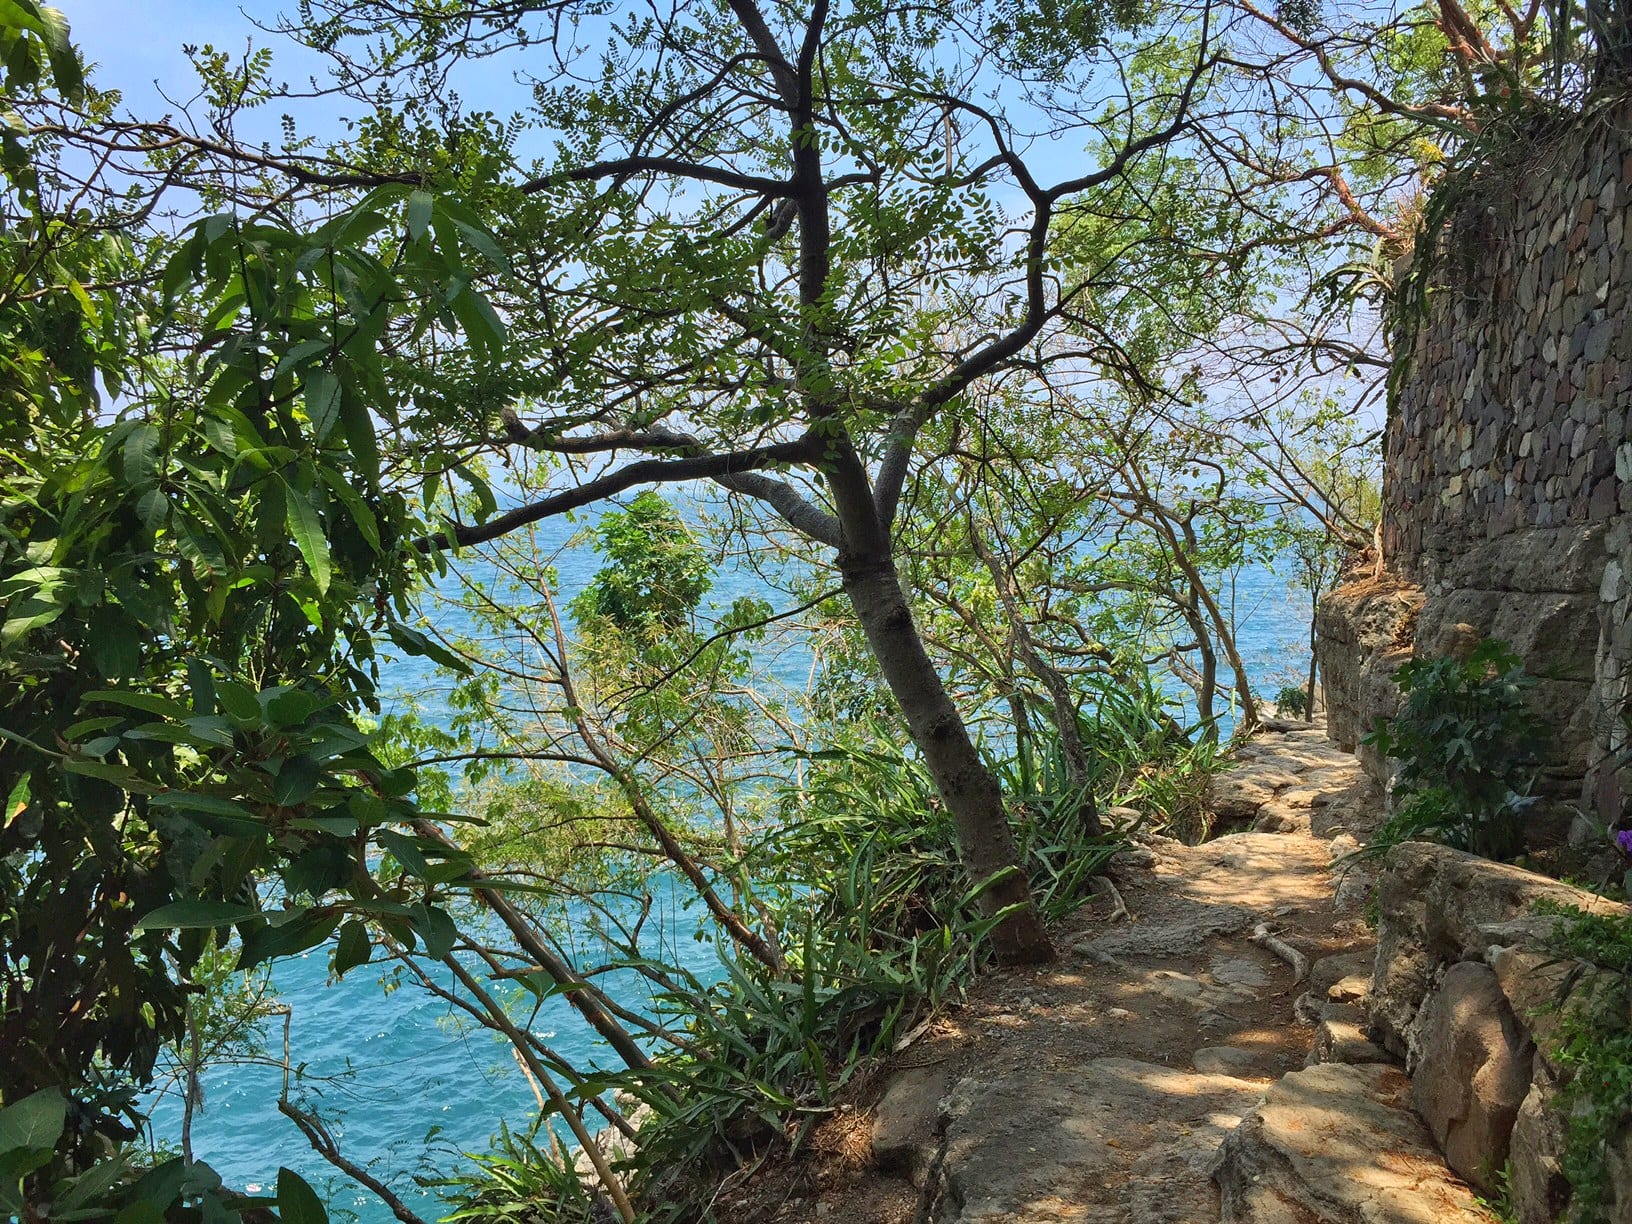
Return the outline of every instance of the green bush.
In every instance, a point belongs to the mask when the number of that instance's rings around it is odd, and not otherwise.
[[[1291,685],[1282,688],[1278,693],[1275,702],[1277,709],[1282,715],[1301,719],[1308,716],[1310,705],[1309,694],[1302,686]]]
[[[1559,1003],[1560,1013],[1548,1053],[1551,1062],[1565,1072],[1556,1105],[1566,1120],[1566,1142],[1561,1164],[1573,1193],[1566,1219],[1572,1224],[1604,1224],[1607,1220],[1608,1154],[1632,1120],[1632,927],[1632,917],[1542,905],[1538,909],[1562,916],[1552,938],[1552,950],[1563,960],[1575,962],[1577,969],[1567,980],[1575,988]]]
[[[1465,658],[1413,659],[1398,670],[1394,677],[1403,695],[1399,714],[1381,721],[1363,741],[1401,762],[1394,789],[1397,812],[1372,843],[1376,849],[1415,837],[1423,837],[1494,858],[1512,858],[1523,850],[1523,821],[1541,753],[1550,732],[1529,707],[1524,695],[1535,681],[1522,673],[1522,663],[1506,642],[1483,640]]]

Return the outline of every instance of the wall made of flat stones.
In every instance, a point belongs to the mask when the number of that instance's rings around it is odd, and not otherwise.
[[[1627,734],[1622,718],[1632,687],[1632,106],[1502,153],[1461,199],[1443,238],[1425,313],[1401,358],[1408,363],[1390,411],[1385,443],[1383,542],[1389,572],[1424,589],[1414,648],[1419,656],[1442,653],[1472,630],[1512,641],[1540,682],[1535,701],[1560,733],[1550,779],[1558,791],[1574,788],[1611,820],[1625,813],[1632,780],[1612,756]]]

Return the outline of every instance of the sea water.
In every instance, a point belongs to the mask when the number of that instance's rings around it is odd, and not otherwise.
[[[474,1024],[453,1005],[371,963],[331,982],[327,946],[274,964],[272,985],[289,1012],[269,1018],[262,1061],[210,1067],[202,1078],[205,1099],[192,1124],[192,1148],[233,1187],[272,1193],[280,1165],[294,1169],[325,1194],[333,1220],[389,1224],[394,1216],[375,1195],[335,1171],[276,1108],[283,1082],[285,1023],[295,1100],[321,1113],[345,1157],[365,1166],[428,1221],[440,1215],[442,1199],[414,1177],[434,1178],[470,1164],[466,1153],[486,1151],[502,1123],[523,1131],[537,1114],[536,1097],[506,1044]],[[1307,666],[1308,599],[1282,575],[1262,565],[1243,568],[1223,592],[1238,626],[1238,642],[1257,689],[1271,694]],[[710,931],[682,891],[655,883],[649,948],[707,981],[719,974],[719,954]],[[512,1016],[576,1066],[619,1063],[560,996],[536,1006],[530,996],[511,990]],[[602,561],[569,523],[552,519],[538,541],[539,552],[552,554],[562,608],[586,585]],[[408,658],[387,665],[381,687],[434,722],[449,717],[437,671],[423,660]],[[779,610],[793,601],[773,594],[755,567],[728,559],[719,569],[708,602],[720,610],[744,594],[770,599]],[[173,1085],[155,1103],[150,1120],[155,1137],[174,1146],[181,1130],[181,1092]],[[800,688],[809,672],[809,657],[785,649],[755,660],[775,681]],[[438,626],[453,636],[474,632],[456,598],[459,584],[452,576],[439,585],[448,598],[431,603]],[[604,983],[625,1005],[651,1007],[648,984],[631,971]],[[585,963],[595,960],[594,940],[578,929]]]

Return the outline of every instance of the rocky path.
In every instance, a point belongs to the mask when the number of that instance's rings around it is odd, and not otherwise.
[[[1045,970],[996,973],[977,985],[968,1002],[906,1047],[866,1093],[815,1134],[815,1159],[724,1195],[719,1205],[726,1220],[842,1220],[849,1224],[969,1224],[1005,1221],[1129,1224],[1485,1221],[1491,1219],[1442,1164],[1426,1131],[1406,1105],[1407,1080],[1364,1035],[1359,1004],[1370,978],[1373,936],[1362,915],[1369,886],[1362,872],[1333,868],[1369,831],[1376,808],[1354,763],[1312,728],[1270,732],[1242,750],[1238,767],[1218,780],[1214,805],[1220,826],[1241,829],[1195,847],[1153,836],[1119,858],[1112,872],[1131,917],[1110,916],[1107,903],[1083,912],[1059,935],[1063,959]]]

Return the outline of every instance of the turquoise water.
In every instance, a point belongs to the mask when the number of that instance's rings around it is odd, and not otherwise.
[[[346,1156],[366,1165],[426,1219],[438,1217],[438,1198],[411,1178],[458,1168],[462,1153],[485,1150],[502,1121],[523,1129],[536,1113],[533,1094],[506,1046],[484,1031],[469,1032],[459,1010],[410,983],[393,990],[373,964],[354,971],[342,982],[329,982],[326,947],[276,965],[273,981],[288,1008],[291,1062],[303,1075],[295,1097],[319,1108]],[[276,1107],[283,1071],[276,1065],[212,1067],[204,1077],[205,1107],[193,1122],[193,1147],[230,1185],[252,1189],[274,1186],[279,1165],[288,1165],[326,1192],[334,1219],[387,1224],[394,1218],[378,1199],[332,1171]],[[1307,666],[1307,601],[1276,574],[1257,566],[1244,572],[1227,594],[1235,611],[1243,654],[1259,688],[1271,693]],[[713,941],[696,939],[698,917],[659,885],[651,930],[667,956],[706,979],[719,969]],[[576,1065],[617,1061],[559,998],[531,1012],[529,998],[513,1015]],[[576,526],[555,521],[540,538],[540,551],[554,551],[562,606],[586,584],[601,562],[592,550],[570,543]],[[436,672],[419,659],[406,659],[387,666],[384,690],[411,697],[428,719],[444,719],[447,711]],[[789,602],[770,593],[750,565],[726,560],[709,601],[722,608],[745,593],[770,598],[779,609]],[[796,644],[771,643],[757,664],[780,683],[803,687],[810,659]],[[181,1109],[174,1091],[159,1101],[153,1112],[154,1133],[173,1143],[179,1134]],[[631,974],[613,990],[624,1003],[639,1007],[645,985]],[[453,634],[467,629],[461,609],[444,603],[435,616]],[[269,1054],[281,1057],[282,1019],[275,1016],[267,1031]]]

